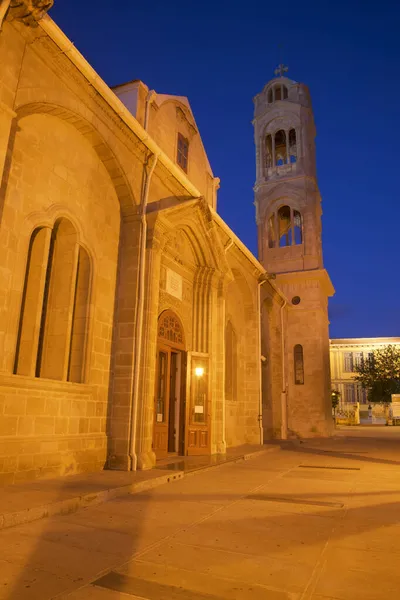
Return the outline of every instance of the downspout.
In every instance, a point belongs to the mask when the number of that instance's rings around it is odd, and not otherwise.
[[[146,96],[145,105],[144,124],[144,128],[147,132],[148,127],[149,115],[150,106],[153,101],[155,98],[156,94],[155,90],[150,90]]]
[[[11,0],[0,0],[0,31],[1,31],[4,20],[11,3]]]
[[[262,361],[263,361],[261,349],[262,349],[262,334],[261,311],[261,287],[268,279],[264,279],[258,282],[257,306],[258,324],[258,353],[257,351],[258,359],[259,383],[259,410],[258,419],[259,425],[260,445],[263,445],[264,441],[263,418],[263,407],[262,402],[263,398],[262,389]]]
[[[222,424],[222,443],[226,453],[226,440],[225,436],[226,432],[226,408],[225,385],[225,375],[226,345],[225,331],[226,321],[226,301],[224,296],[223,303],[223,355],[224,359],[223,378],[222,384],[223,386],[223,393]],[[229,238],[224,248],[225,255],[228,251],[232,247],[233,243],[232,238]]]
[[[139,387],[142,352],[143,319],[144,311],[144,297],[146,258],[147,224],[146,213],[151,179],[158,160],[158,154],[152,154],[149,158],[147,164],[149,170],[145,177],[140,207],[141,229],[140,234],[139,257],[138,289],[137,294],[137,310],[135,324],[134,341],[133,345],[134,359],[131,381],[131,392],[132,404],[130,424],[129,441],[130,470],[135,471],[137,467],[136,440],[136,436],[138,413]],[[152,158],[151,166],[149,165]]]
[[[282,360],[282,381],[281,404],[282,421],[281,424],[281,439],[287,439],[287,432],[288,428],[287,417],[287,397],[286,374],[285,351],[285,345],[284,322],[284,310],[287,304],[287,300],[285,298],[280,310],[281,320],[281,338]]]

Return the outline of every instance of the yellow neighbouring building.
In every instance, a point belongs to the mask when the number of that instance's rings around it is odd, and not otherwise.
[[[368,401],[366,390],[363,390],[360,384],[354,381],[355,374],[354,370],[357,365],[370,354],[374,351],[389,345],[400,345],[400,337],[383,337],[381,338],[356,338],[334,339],[330,339],[330,353],[331,375],[332,390],[338,390],[341,394],[341,403],[346,405],[351,404],[360,403],[360,411],[361,415],[367,411]]]

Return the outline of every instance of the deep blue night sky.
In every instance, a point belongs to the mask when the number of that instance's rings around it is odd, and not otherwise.
[[[400,167],[400,140],[399,107],[400,11],[394,0],[378,4],[375,0],[326,2],[312,1],[271,3],[266,1],[228,2],[206,0],[194,3],[180,1],[112,2],[101,0],[57,0],[50,14],[109,86],[139,78],[158,92],[188,96],[215,175],[221,178],[218,209],[222,217],[253,252],[257,252],[253,199],[255,165],[252,123],[253,107],[252,99],[272,77],[283,47],[283,60],[289,67],[288,76],[310,86],[317,129],[317,158],[319,183],[323,201],[323,239],[325,264],[337,292],[330,302],[331,337],[400,336],[399,301],[400,296],[399,253],[400,232],[397,184]]]

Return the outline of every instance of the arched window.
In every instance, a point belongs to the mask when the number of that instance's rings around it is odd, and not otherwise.
[[[280,207],[277,213],[277,238],[279,242],[279,247],[283,247],[302,244],[303,243],[302,224],[302,217],[300,212],[296,210],[292,210],[290,206],[286,205]],[[268,243],[270,248],[275,247],[275,244],[271,245],[276,238],[276,234],[271,231],[276,231],[275,226],[275,215],[271,215],[268,224]]]
[[[271,168],[273,166],[273,162],[272,157],[273,157],[272,148],[272,138],[270,134],[269,133],[266,137],[265,144],[266,162],[266,166],[267,168]]]
[[[297,148],[296,137],[296,133],[295,129],[290,129],[289,134],[289,151],[290,163],[293,163],[292,164],[297,162]]]
[[[225,396],[227,400],[236,400],[237,398],[237,337],[231,321],[228,321],[226,325],[225,334]]]
[[[21,310],[14,369],[16,374],[79,382],[83,382],[90,283],[90,261],[87,252],[79,246],[77,232],[69,220],[61,218],[55,224],[53,230],[46,228],[38,228],[33,232],[30,242]]]
[[[303,349],[302,345],[298,344],[294,346],[294,377],[296,385],[304,385],[304,366]]]
[[[286,134],[284,130],[279,130],[275,135],[275,162],[276,166],[281,166],[287,163],[287,151],[286,138]]]
[[[179,347],[185,347],[185,342],[184,335],[182,326],[179,320],[173,312],[169,310],[162,313],[159,319],[158,326],[158,337],[163,339],[167,341],[167,343],[171,343]]]
[[[290,207],[286,205],[281,207],[278,212],[278,228],[279,246],[282,247],[289,246],[292,244],[291,217],[291,212]]]
[[[272,103],[279,100],[284,100],[288,98],[288,90],[286,86],[282,84],[278,84],[276,85],[268,91],[268,103]]]

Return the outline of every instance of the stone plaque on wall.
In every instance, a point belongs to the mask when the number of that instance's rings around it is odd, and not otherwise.
[[[180,300],[182,300],[182,276],[172,270],[167,268],[166,273],[166,292]]]

